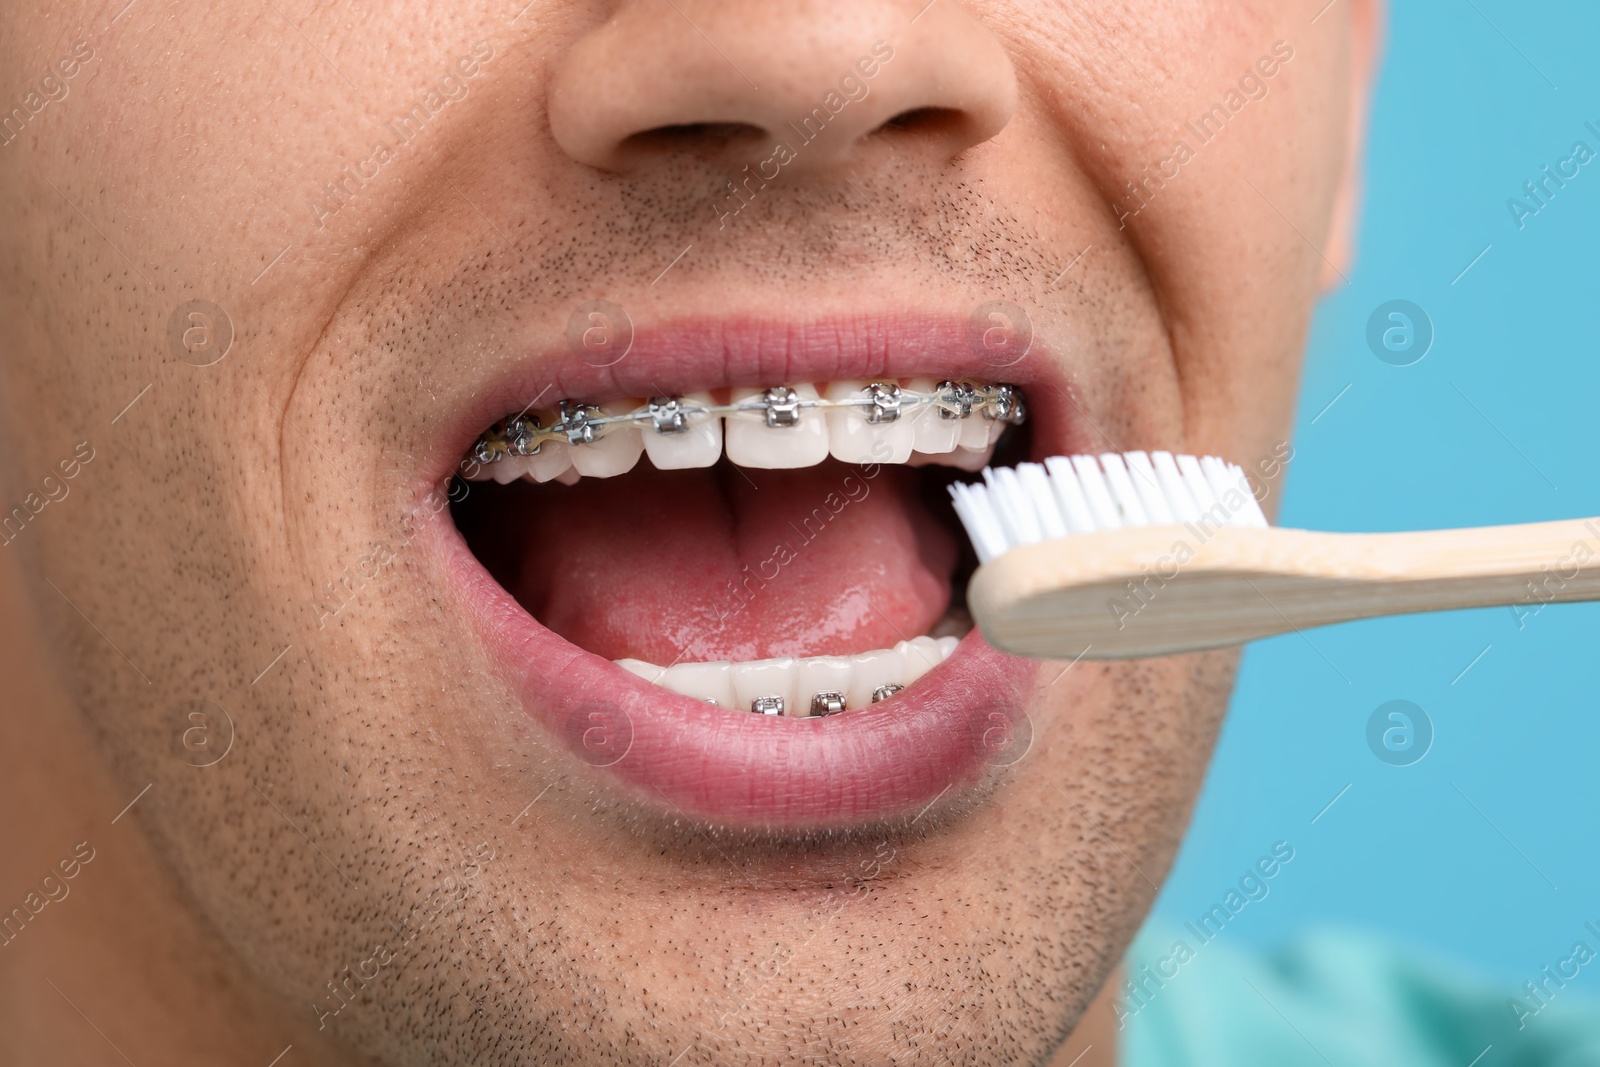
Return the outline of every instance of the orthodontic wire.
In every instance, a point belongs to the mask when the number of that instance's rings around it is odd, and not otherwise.
[[[931,406],[946,420],[967,419],[977,410],[984,419],[1016,425],[1026,420],[1025,405],[1020,387],[1004,383],[990,385],[965,379],[939,382],[932,393],[914,392],[891,382],[870,382],[858,396],[839,399],[801,397],[791,386],[772,386],[759,395],[731,403],[710,405],[685,403],[681,397],[656,397],[631,412],[600,415],[598,405],[559,401],[557,419],[545,427],[536,416],[523,412],[500,420],[477,439],[464,462],[492,463],[503,459],[536,455],[545,441],[562,441],[575,446],[598,442],[611,427],[648,424],[659,434],[687,433],[690,420],[750,414],[763,416],[770,427],[797,426],[802,411],[865,408],[869,425],[897,422],[904,409]]]

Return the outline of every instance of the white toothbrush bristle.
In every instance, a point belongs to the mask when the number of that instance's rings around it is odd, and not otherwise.
[[[1007,536],[994,510],[986,496],[982,495],[982,487],[963,483],[954,483],[949,487],[953,500],[953,507],[967,532],[981,564],[1001,555],[1010,547]]]
[[[1153,452],[1151,458],[1166,499],[1170,501],[1175,517],[1181,522],[1192,522],[1200,517],[1200,511],[1186,486],[1172,453],[1164,451]]]
[[[1019,487],[1031,502],[1038,517],[1042,540],[1066,536],[1069,531],[1053,491],[1050,479],[1043,465],[1036,463],[1023,463],[1016,468]]]
[[[1151,524],[1164,525],[1178,521],[1171,504],[1164,493],[1150,456],[1142,451],[1133,451],[1125,455],[1133,482],[1143,502]]]
[[[1069,533],[1086,533],[1095,531],[1096,525],[1092,511],[1079,481],[1075,476],[1071,462],[1067,457],[1050,457],[1044,464],[1054,494]]]
[[[1081,455],[1071,457],[1071,463],[1095,521],[1095,529],[1118,529],[1122,524],[1119,512],[1108,489],[1101,467],[1094,456]]]
[[[1099,457],[1106,480],[1120,513],[1123,525],[1143,525],[1149,522],[1147,513],[1130,476],[1121,454],[1109,453]]]
[[[1209,511],[1219,501],[1206,479],[1198,459],[1191,455],[1181,455],[1175,458],[1185,485],[1201,512]]]
[[[985,468],[982,484],[955,483],[949,487],[953,504],[982,564],[1020,545],[1097,531],[1149,525],[1184,525],[1205,539],[1224,525],[1264,527],[1268,524],[1243,469],[1218,457],[1135,452],[1048,458],[1042,463],[1024,463],[1015,468]]]
[[[1240,493],[1247,498],[1236,521],[1240,525],[1267,527],[1269,523],[1261,510],[1252,488],[1242,469],[1236,465],[1230,464],[1216,457],[1205,457],[1199,462],[1218,500],[1230,500],[1229,491]]]

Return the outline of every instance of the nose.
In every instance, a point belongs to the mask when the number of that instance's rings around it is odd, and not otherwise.
[[[952,0],[906,3],[866,0],[835,4],[801,0],[623,0],[609,19],[581,37],[551,72],[548,109],[553,138],[572,159],[602,170],[626,171],[681,152],[707,158],[765,156],[780,142],[792,151],[784,170],[817,172],[836,167],[869,141],[885,141],[895,149],[941,163],[1000,132],[1016,108],[1016,72],[996,36]]]

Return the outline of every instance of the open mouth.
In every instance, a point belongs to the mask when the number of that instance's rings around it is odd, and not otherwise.
[[[946,486],[990,463],[1028,459],[1036,429],[1026,391],[962,351],[889,358],[878,355],[813,360],[819,368],[857,370],[860,376],[805,374],[792,354],[784,378],[743,386],[754,374],[727,357],[676,362],[669,372],[636,351],[632,377],[593,374],[581,394],[571,381],[500,391],[511,411],[479,430],[456,471],[469,484],[452,509],[463,555],[472,555],[471,596],[486,604],[497,661],[526,665],[514,673],[529,709],[583,762],[608,769],[685,811],[720,822],[794,826],[859,822],[921,807],[1012,758],[999,751],[1025,716],[1021,690],[1032,666],[992,651],[973,633],[962,602],[975,559],[948,504]],[[665,377],[682,391],[643,388]]]
[[[959,380],[912,379],[798,384],[585,404],[568,401],[501,420],[481,436],[462,465],[463,478],[489,483],[457,510],[458,523],[481,562],[533,617],[566,639],[670,691],[725,708],[773,716],[823,716],[861,709],[894,697],[942,662],[971,628],[960,601],[972,559],[941,501],[952,473],[982,468],[1002,443],[1014,446],[1026,412],[1017,386]]]

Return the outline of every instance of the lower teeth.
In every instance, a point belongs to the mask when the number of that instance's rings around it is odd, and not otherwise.
[[[925,636],[898,643],[895,647],[846,656],[780,658],[743,662],[682,663],[663,668],[634,658],[614,661],[626,670],[678,694],[730,708],[770,716],[821,717],[863,708],[896,695],[950,655],[960,638],[948,632],[940,637]]]

